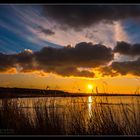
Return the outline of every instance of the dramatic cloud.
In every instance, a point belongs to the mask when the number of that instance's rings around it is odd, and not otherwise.
[[[89,67],[87,68],[93,67],[91,68],[108,63],[109,61],[113,59],[113,57],[112,50],[103,45],[97,44],[93,45],[92,43],[81,42],[74,47],[69,46],[59,49],[47,47],[43,48],[40,52],[35,53],[37,61],[41,64],[46,64],[46,61],[51,67],[51,65],[60,66],[71,66],[69,65],[76,67]]]
[[[130,18],[133,18],[140,17],[140,6],[138,5],[97,5],[45,5],[43,8],[43,14],[56,22],[60,24],[60,26],[64,28],[69,27],[76,29],[85,28],[83,27],[88,27],[93,24],[103,21],[108,23],[112,23],[114,21]]]
[[[1,72],[5,71],[14,66],[15,62],[14,58],[10,55],[8,55],[0,53],[0,71],[3,71]]]
[[[115,52],[126,55],[132,55],[132,56],[136,55],[140,55],[140,44],[132,44],[134,45],[121,41],[123,42],[118,42],[116,47],[114,48],[114,52]]]
[[[140,76],[140,59],[139,57],[136,61],[132,61],[122,62],[116,62],[112,63],[111,68],[112,66],[112,69],[116,71],[122,75],[131,74]]]
[[[49,35],[50,36],[55,34],[55,32],[49,29],[43,28],[42,26],[38,26],[38,28],[37,28],[39,33],[44,33],[45,35]]]
[[[78,68],[82,67],[85,68],[93,68],[97,67],[101,65],[104,65],[111,61],[113,58],[112,50],[103,45],[97,44],[93,45],[92,43],[81,42],[74,47],[69,46],[62,48],[56,48],[46,47],[41,50],[37,52],[33,52],[29,50],[24,50],[26,51],[17,54],[11,55],[0,54],[0,71],[5,70],[8,68],[16,68],[20,71],[22,72],[26,72],[36,70],[41,70],[45,72],[53,73],[58,74],[64,76],[69,76],[90,77],[94,77],[94,73],[87,70],[79,70]]]
[[[17,54],[13,54],[9,55],[0,53],[0,71],[5,71],[9,69],[9,68],[13,68],[15,67],[17,68],[19,66],[24,68],[25,69],[32,69],[33,67],[31,65],[33,61],[33,53],[29,50],[28,49],[23,52]]]
[[[124,75],[131,74],[136,76],[140,76],[140,56],[137,60],[133,61],[117,62],[113,62],[110,66],[106,66],[99,68],[99,70],[102,74],[102,76],[111,76],[113,77],[119,75]]]
[[[27,49],[24,51],[20,53],[8,55],[9,54],[4,54],[0,53],[0,72],[8,71],[8,70],[16,68],[17,72],[24,72],[41,71],[47,73],[52,73],[57,74],[63,76],[87,77],[96,77],[96,74],[92,71],[90,69],[91,67],[94,71],[94,68],[100,72],[102,76],[112,76],[132,74],[133,75],[140,76],[140,58],[139,54],[140,54],[139,47],[140,48],[139,44],[136,44],[132,45],[128,43],[124,42],[118,42],[117,45],[114,50],[103,45],[99,44],[95,44],[83,42],[77,44],[73,47],[69,45],[65,47],[61,48],[44,47],[44,48],[39,51],[33,52],[29,49]],[[137,60],[126,60],[122,62],[116,61],[114,59],[114,53],[118,52],[121,54],[136,56],[137,56]]]
[[[61,48],[44,47],[44,48],[39,51],[33,52],[29,49],[27,49],[24,51],[20,53],[14,54],[9,55],[0,53],[0,72],[8,71],[8,70],[16,68],[17,72],[24,72],[41,71],[47,73],[52,73],[57,74],[63,76],[87,77],[96,77],[96,74],[92,71],[90,69],[91,67],[94,71],[94,68],[100,72],[102,76],[111,76],[113,77],[119,75],[125,75],[130,74],[140,76],[140,63],[139,48],[139,44],[136,44],[132,45],[128,43],[124,42],[118,42],[117,45],[114,50],[110,49],[103,45],[99,44],[95,44],[83,42],[77,44],[73,47],[69,45],[65,47]],[[118,52],[121,54],[133,55],[137,55],[137,59],[136,60],[132,60],[120,62],[118,60],[118,62],[114,60],[114,53],[115,53]]]

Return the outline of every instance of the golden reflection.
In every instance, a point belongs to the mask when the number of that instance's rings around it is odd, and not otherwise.
[[[92,114],[92,96],[89,96],[88,99],[88,111],[90,117]]]

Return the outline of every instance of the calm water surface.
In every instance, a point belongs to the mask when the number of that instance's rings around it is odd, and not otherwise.
[[[130,115],[129,114],[129,119],[134,116],[133,115],[133,111],[134,113],[135,111],[136,117],[140,117],[140,108],[139,104],[140,100],[140,97],[132,96],[116,96],[104,97],[106,96],[100,97],[90,96],[88,97],[49,97],[31,98],[27,98],[7,99],[11,101],[18,103],[18,108],[22,109],[29,116],[31,120],[34,120],[36,116],[35,113],[35,108],[37,108],[43,111],[44,105],[47,109],[49,115],[50,113],[50,118],[52,118],[52,114],[57,115],[58,115],[62,122],[63,123],[67,122],[66,126],[67,124],[68,126],[68,122],[70,122],[78,120],[86,120],[87,124],[89,119],[94,117],[94,110],[99,111],[101,111],[101,107],[104,112],[107,107],[113,112],[113,114],[116,120],[118,119],[118,121],[123,121],[123,117],[124,113],[122,113],[125,109]],[[4,99],[0,100],[0,104],[5,101]]]

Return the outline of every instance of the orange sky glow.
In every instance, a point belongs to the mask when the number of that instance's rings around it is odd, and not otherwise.
[[[130,75],[123,76],[119,75],[115,77],[111,77],[109,76],[92,78],[76,77],[71,76],[69,77],[65,77],[58,75],[49,73],[45,73],[41,71],[37,71],[26,73],[19,73],[14,69],[12,69],[0,74],[0,86],[3,87],[12,87],[29,88],[46,89],[47,85],[51,89],[61,90],[74,93],[78,92],[83,93],[94,93],[98,92],[96,91],[97,87],[99,93],[125,93],[123,94],[127,93],[134,94],[132,93],[138,92],[140,85],[140,78],[129,74]],[[92,85],[93,86],[93,90],[89,89],[88,86],[88,85]]]

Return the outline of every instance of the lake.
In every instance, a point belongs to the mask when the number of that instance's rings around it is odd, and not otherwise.
[[[104,123],[110,127],[109,124],[110,126],[113,120],[113,123],[117,123],[124,129],[126,126],[127,128],[126,123],[128,126],[127,131],[129,132],[130,127],[134,127],[132,128],[135,129],[134,126],[135,126],[137,122],[139,125],[140,111],[140,98],[138,95],[137,97],[133,96],[103,96],[101,97],[90,96],[86,97],[51,97],[29,98],[25,98],[5,99],[1,99],[0,102],[1,111],[2,111],[4,107],[6,111],[10,110],[12,113],[16,112],[16,116],[18,113],[15,111],[20,110],[20,113],[29,119],[31,124],[35,127],[36,127],[37,123],[37,119],[40,119],[43,126],[44,128],[45,126],[46,122],[46,116],[49,121],[54,123],[54,124],[58,121],[65,131],[65,134],[71,134],[70,132],[74,130],[76,135],[78,133],[75,127],[76,124],[80,129],[84,129],[80,131],[85,131],[90,134],[91,124],[96,126],[97,127],[93,129],[97,129],[100,133],[101,128]],[[134,133],[134,135],[136,130],[130,130]],[[21,116],[20,115],[19,120]],[[22,127],[21,130],[23,130]]]

